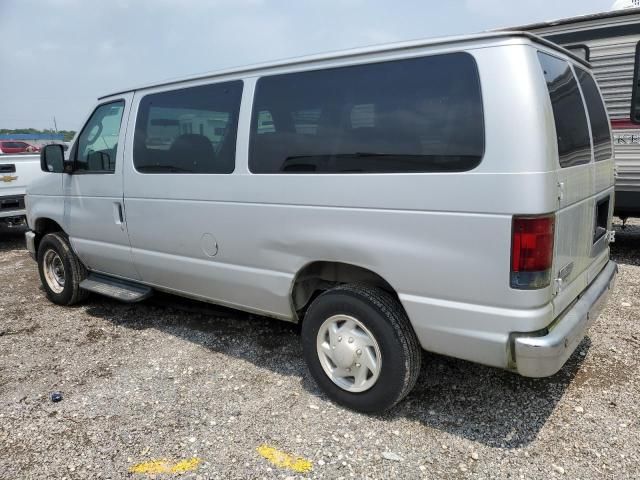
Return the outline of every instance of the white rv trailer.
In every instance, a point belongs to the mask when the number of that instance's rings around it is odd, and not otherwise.
[[[604,98],[611,121],[614,139],[616,163],[616,180],[615,213],[625,221],[628,217],[640,217],[640,22],[640,8],[626,8],[620,10],[510,28],[509,30],[529,31],[557,43],[590,62]]]

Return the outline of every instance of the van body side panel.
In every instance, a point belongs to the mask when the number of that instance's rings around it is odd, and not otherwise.
[[[204,179],[175,176],[170,185],[153,187],[155,182],[169,181],[169,175],[138,179],[146,195],[126,198],[128,220],[134,258],[144,281],[167,287],[187,284],[194,293],[220,301],[231,295],[234,304],[251,305],[282,316],[292,316],[289,298],[291,284],[297,272],[308,263],[323,260],[349,263],[369,269],[385,278],[398,292],[444,299],[460,299],[464,302],[512,308],[521,307],[524,300],[537,307],[549,300],[549,292],[511,292],[508,286],[511,214],[434,212],[385,208],[380,205],[349,207],[328,204],[290,204],[276,203],[275,193],[280,189],[294,190],[301,178],[286,178],[234,175],[227,178],[212,175]],[[413,188],[437,197],[461,185],[455,178],[438,177],[440,181],[429,188],[405,181],[399,177],[391,178],[354,176],[349,183],[333,175],[305,182],[308,191],[321,190],[334,192],[330,200],[337,203],[340,191],[357,190],[363,197],[374,198],[377,192]],[[550,174],[513,175],[516,180],[554,192],[556,179]],[[484,189],[516,195],[517,190],[505,191],[499,187],[500,179],[489,175],[477,176]],[[199,193],[217,197],[226,191],[231,196],[234,191],[250,192],[243,201],[197,198]],[[216,239],[219,251],[213,258],[203,252],[202,237],[208,233]],[[191,186],[183,198],[163,199],[167,192],[177,192],[182,184]],[[247,289],[265,289],[280,298],[267,301],[263,296],[249,294]],[[229,270],[244,277],[245,290],[231,285]],[[204,269],[195,279],[188,280],[198,267]],[[253,275],[265,275],[265,280],[256,283]],[[270,275],[279,286],[270,286],[267,280]],[[179,267],[182,260],[191,266]],[[264,201],[270,191],[272,201]],[[303,200],[304,192],[299,192],[299,202]],[[284,274],[289,280],[280,283]]]

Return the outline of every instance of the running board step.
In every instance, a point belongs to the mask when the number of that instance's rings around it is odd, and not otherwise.
[[[151,288],[147,286],[103,275],[92,273],[84,280],[79,285],[82,289],[116,299],[128,303],[132,303],[141,301],[149,297],[154,292]]]

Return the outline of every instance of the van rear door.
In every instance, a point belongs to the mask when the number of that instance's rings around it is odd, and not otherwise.
[[[555,315],[560,314],[588,285],[600,271],[608,259],[608,245],[613,203],[614,165],[608,119],[599,90],[591,74],[580,67],[573,67],[568,61],[539,51],[538,56],[546,81],[553,113],[557,143],[558,169],[558,208],[555,225],[555,248],[552,280]]]

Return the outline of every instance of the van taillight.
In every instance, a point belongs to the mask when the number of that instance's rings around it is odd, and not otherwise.
[[[510,283],[512,288],[521,289],[534,289],[543,288],[550,285],[553,254],[555,215],[537,217],[517,216],[513,218]]]

